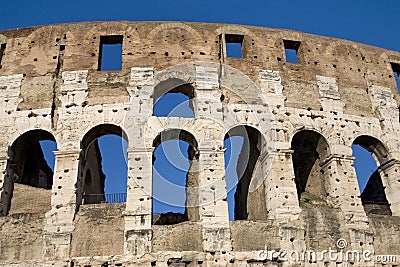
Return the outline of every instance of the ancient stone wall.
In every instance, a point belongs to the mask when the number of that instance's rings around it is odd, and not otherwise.
[[[0,180],[0,232],[0,265],[9,266],[53,265],[60,266],[396,266],[400,263],[399,239],[400,193],[399,95],[394,75],[399,69],[400,53],[344,40],[312,35],[294,31],[235,25],[170,22],[120,22],[76,23],[35,27],[0,32],[0,166],[3,171]],[[191,162],[187,190],[187,221],[170,225],[153,225],[152,194],[153,151],[163,140],[182,140],[188,143]],[[127,162],[128,175],[126,204],[113,207],[105,203],[85,206],[84,191],[86,180],[85,155],[99,153],[90,144],[103,134],[116,134],[128,140]],[[45,213],[32,215],[28,209],[17,207],[26,214],[11,214],[10,205],[17,199],[18,189],[13,183],[21,179],[19,171],[25,163],[19,160],[25,151],[25,143],[52,140],[57,142],[56,161],[52,182],[50,210]],[[336,259],[284,261],[275,256],[263,258],[260,252],[266,249],[285,251],[326,250],[330,248],[395,255],[389,262]],[[224,159],[224,140],[230,136],[243,136],[244,143],[236,170],[240,179],[235,197],[235,221],[229,222]],[[372,153],[379,167],[366,196],[361,197],[353,164],[352,144],[360,145]],[[180,92],[190,99],[194,117],[152,115],[155,101],[168,92]],[[102,70],[102,46],[107,43],[122,44],[121,70],[110,71]],[[227,48],[232,43],[240,46],[241,57],[232,56]],[[102,182],[98,155],[94,164],[96,169],[93,181]],[[284,49],[294,50],[298,62],[289,62]],[[347,247],[340,247],[337,239],[345,239]],[[375,195],[384,196],[385,202],[374,200]],[[378,195],[374,189],[378,184],[381,188]],[[374,210],[386,211],[375,215]]]

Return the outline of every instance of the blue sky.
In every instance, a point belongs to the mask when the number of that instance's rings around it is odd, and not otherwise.
[[[343,0],[331,1],[314,0],[310,1],[270,1],[266,0],[252,1],[218,1],[214,0],[192,1],[175,0],[131,1],[107,1],[103,0],[69,1],[55,1],[39,0],[33,1],[15,0],[1,2],[0,15],[0,30],[10,29],[48,24],[87,21],[121,20],[140,21],[163,21],[167,20],[180,21],[231,23],[298,30],[304,32],[346,39],[394,50],[400,51],[400,35],[398,31],[400,8],[400,1]],[[120,177],[127,167],[119,164],[117,169],[115,161],[123,154],[122,149],[116,157],[115,153],[108,159],[103,156],[104,161],[111,162],[109,168],[118,170],[118,174],[107,174],[111,176]],[[121,145],[121,141],[112,137],[107,137],[99,141],[104,153],[108,151],[114,151],[117,144]],[[368,176],[374,167],[370,167],[369,163],[357,168],[365,172],[364,176]],[[109,144],[102,146],[102,141]],[[356,161],[356,166],[360,164]],[[356,160],[362,157],[358,156]]]
[[[121,1],[92,0],[80,1],[73,0],[67,1],[57,1],[39,0],[33,1],[16,0],[2,2],[0,12],[0,30],[47,24],[71,22],[102,20],[160,21],[169,20],[232,23],[299,30],[305,32],[347,39],[395,50],[399,50],[398,46],[400,39],[397,29],[400,6],[399,1],[391,0],[378,1],[366,0],[337,0],[325,1],[321,0],[295,1],[284,0],[278,1],[261,0],[255,1],[233,1],[223,0],[183,1],[185,0]]]

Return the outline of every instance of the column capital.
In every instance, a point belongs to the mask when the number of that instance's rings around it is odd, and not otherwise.
[[[391,168],[397,165],[400,165],[400,161],[396,159],[392,159],[390,160],[389,160],[378,167],[378,171],[379,170],[383,171]]]
[[[324,160],[320,165],[321,169],[322,168],[329,164],[330,162],[340,160],[350,161],[354,161],[355,157],[354,156],[344,155],[336,154],[332,154]]]
[[[288,149],[278,149],[280,150],[276,150],[266,151],[261,153],[259,159],[260,157],[260,162],[264,162],[267,158],[272,157],[277,155],[277,156],[281,155],[285,156],[288,155],[292,155],[294,152],[294,150]]]
[[[57,157],[59,158],[64,157],[69,157],[75,155],[79,155],[79,154],[81,151],[81,149],[66,149],[64,150],[58,150],[53,152],[56,158]]]

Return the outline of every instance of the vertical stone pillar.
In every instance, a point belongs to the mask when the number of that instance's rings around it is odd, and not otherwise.
[[[294,179],[295,179],[292,158],[293,150],[281,150],[267,153],[260,156],[260,162],[262,165],[262,174],[264,178],[266,197],[266,204],[269,218],[275,220],[280,223],[286,223],[286,222],[298,219],[301,211],[298,200],[296,185]]]
[[[380,173],[385,191],[386,197],[390,204],[390,208],[393,216],[400,216],[400,184],[399,180],[400,174],[399,176],[400,168],[400,161],[396,160],[390,160],[384,164],[379,167],[378,170]]]
[[[127,131],[129,141],[128,156],[128,180],[126,209],[124,213],[125,226],[124,233],[124,253],[129,254],[142,255],[152,251],[151,241],[152,239],[152,164],[153,148],[144,146],[145,132],[145,126],[148,119],[152,115],[153,102],[152,96],[154,89],[154,72],[153,68],[131,68],[130,80],[127,89],[130,95],[130,110],[125,119],[125,127]]]
[[[224,176],[225,176],[224,159],[224,150],[220,149],[213,149],[209,147],[204,147],[200,146],[199,151],[199,190],[200,218],[202,223],[203,245],[205,251],[231,251],[231,249],[228,208],[226,198],[227,194]]]
[[[52,209],[46,213],[46,218],[47,222],[45,228],[45,242],[46,246],[45,257],[48,259],[64,259],[69,257],[71,239],[71,235],[74,228],[73,222],[77,206],[77,192],[79,158],[80,150],[74,149],[65,149],[54,152],[56,158],[54,171],[51,203]]]
[[[128,151],[128,179],[127,198],[126,209],[124,213],[125,224],[125,228],[124,232],[125,240],[124,248],[125,254],[133,254],[142,255],[151,252],[152,228],[152,158],[153,148],[130,148]]]
[[[324,111],[337,114],[343,114],[343,108],[344,104],[341,101],[340,95],[336,81],[336,79],[332,77],[319,76],[317,75],[316,77],[317,81],[317,85],[319,89],[319,93],[321,98],[321,104]]]
[[[356,229],[368,229],[368,221],[360,197],[359,199],[360,193],[355,171],[353,167],[354,159],[352,156],[338,155],[333,154],[329,157],[321,165],[321,171],[323,172],[323,176],[325,180],[325,187],[327,195],[327,202],[333,205],[333,206],[341,209],[350,227],[354,227]]]
[[[0,180],[0,216],[5,216],[7,215],[10,208],[11,200],[11,193],[13,189],[13,177],[12,171],[8,166],[8,158],[6,154],[7,153],[1,153],[0,156],[0,169],[2,172]]]
[[[221,122],[223,118],[223,110],[221,100],[221,90],[219,90],[218,72],[216,67],[196,66],[196,97],[195,101],[196,112],[196,116],[199,117],[213,118]]]
[[[10,208],[11,201],[11,197],[13,189],[14,174],[12,169],[8,165],[8,151],[7,151],[9,143],[9,133],[15,131],[15,118],[7,117],[2,116],[2,126],[0,130],[0,135],[3,142],[0,148],[0,169],[3,173],[0,177],[0,216],[8,215],[7,214]],[[24,78],[24,74],[14,74],[16,75],[0,76],[0,86],[1,90],[0,101],[1,102],[0,109],[0,114],[10,114],[17,111],[18,104],[23,101],[20,94],[22,82]],[[2,39],[4,40],[0,42],[6,42],[6,39]]]
[[[265,103],[267,103],[272,106],[284,106],[285,97],[282,92],[283,92],[283,87],[281,83],[281,79],[279,71],[267,70],[259,70],[259,80],[263,98]]]

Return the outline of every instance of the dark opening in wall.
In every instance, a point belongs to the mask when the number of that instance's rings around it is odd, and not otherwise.
[[[377,139],[371,136],[362,135],[355,139],[352,146],[353,152],[353,156],[355,156],[354,166],[359,184],[361,194],[360,196],[364,209],[367,214],[392,215],[390,204],[386,196],[385,187],[382,179],[389,179],[389,174],[385,168],[385,164],[388,160],[388,153],[386,147]]]
[[[86,133],[81,143],[82,150],[80,155],[78,175],[79,179],[78,185],[77,204],[83,204],[116,203],[122,203],[126,202],[127,194],[127,168],[126,156],[128,144],[127,135],[119,126],[111,124],[101,124],[94,127]]]
[[[172,78],[162,82],[155,86],[153,100],[154,101],[153,108],[153,115],[160,117],[175,117],[194,118],[195,114],[193,104],[193,100],[195,96],[195,91],[193,87],[189,84],[184,81],[174,78]]]
[[[301,43],[297,41],[285,40],[284,41],[284,48],[285,50],[286,62],[293,63],[298,63],[298,58],[297,54]]]
[[[9,149],[8,154],[9,157],[4,177],[3,189],[0,195],[0,215],[29,213],[30,214],[45,213],[51,209],[51,200],[53,181],[53,171],[55,158],[52,152],[57,150],[57,146],[53,135],[45,130],[37,129],[23,133],[15,140]]]
[[[122,70],[122,47],[123,35],[113,35],[111,36],[101,36],[100,38],[99,61],[98,66],[98,70]]]
[[[227,34],[225,35],[226,51],[226,57],[231,58],[243,58],[243,50],[242,52],[243,46],[243,41],[244,37],[243,35]]]
[[[329,145],[324,137],[319,133],[309,130],[303,130],[296,133],[293,138],[291,143],[291,147],[294,151],[292,157],[295,176],[295,181],[299,200],[301,205],[311,202],[326,202],[327,192],[325,186],[326,182],[329,178],[322,168],[322,163],[329,157],[330,153]]]
[[[2,67],[2,59],[6,46],[6,44],[1,44],[0,47],[0,70]]]
[[[153,154],[153,166],[152,175],[153,185],[152,200],[153,224],[158,225],[170,225],[180,223],[186,221],[199,221],[200,217],[200,212],[198,202],[199,197],[198,164],[198,147],[197,142],[193,136],[188,132],[178,129],[171,129],[162,132],[157,136],[153,142],[154,151]]]
[[[229,130],[225,135],[224,146],[226,149],[224,157],[226,174],[225,179],[226,183],[229,220],[258,220],[266,218],[267,214],[262,212],[267,210],[262,199],[264,194],[260,186],[259,190],[250,189],[251,180],[255,177],[262,175],[260,167],[259,157],[263,146],[265,142],[260,132],[256,129],[249,126],[239,125]],[[252,203],[258,203],[255,205]]]
[[[400,93],[400,78],[399,80],[400,72],[400,64],[395,63],[391,63],[392,68],[394,77],[397,85],[398,90]]]

